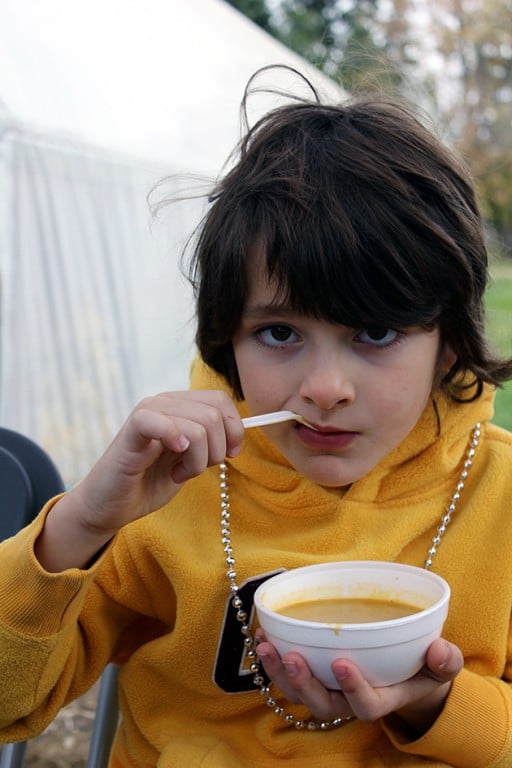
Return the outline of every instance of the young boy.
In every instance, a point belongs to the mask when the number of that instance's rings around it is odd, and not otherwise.
[[[31,526],[0,546],[0,617],[1,733],[4,740],[23,739],[43,729],[64,703],[89,688],[109,660],[119,663],[122,720],[111,759],[111,766],[240,768],[294,766],[510,768],[512,763],[511,480],[503,469],[512,459],[512,436],[491,424],[493,389],[512,375],[512,363],[497,359],[487,348],[482,323],[487,261],[481,222],[468,173],[407,109],[377,99],[336,106],[296,102],[266,115],[244,138],[236,164],[217,187],[198,239],[192,271],[197,287],[199,359],[194,366],[191,391],[151,396],[138,405],[93,470],[69,493],[49,504]],[[276,571],[319,562],[362,559],[397,561],[434,569],[449,582],[453,596],[443,638],[430,645],[422,672],[403,683],[375,690],[343,655],[332,665],[341,690],[327,690],[314,678],[298,653],[280,657],[259,631],[256,652],[250,620],[254,589]],[[301,414],[313,427],[290,421],[244,433],[241,416],[285,409]]]

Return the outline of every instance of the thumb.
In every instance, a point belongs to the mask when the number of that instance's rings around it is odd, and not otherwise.
[[[459,648],[453,644],[441,638],[433,642],[428,649],[426,657],[426,663],[422,673],[440,682],[447,682],[453,680],[459,673],[464,665],[464,661],[463,656]]]

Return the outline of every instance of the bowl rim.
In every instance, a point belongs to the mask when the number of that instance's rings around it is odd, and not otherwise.
[[[395,628],[409,624],[413,621],[420,621],[447,605],[451,596],[450,586],[442,576],[425,568],[404,563],[376,560],[351,560],[349,561],[328,561],[284,570],[261,583],[254,593],[254,605],[257,612],[261,611],[269,617],[288,625],[299,627],[304,627],[311,630],[336,629],[345,632],[376,631]],[[423,609],[399,618],[370,622],[319,622],[293,618],[265,606],[262,602],[262,595],[269,582],[284,581],[293,574],[299,574],[304,571],[346,569],[362,570],[369,566],[380,568],[387,570],[398,570],[424,576],[428,574],[427,578],[437,583],[442,589],[441,596],[432,604]]]

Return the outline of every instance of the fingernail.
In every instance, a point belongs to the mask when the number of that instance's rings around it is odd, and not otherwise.
[[[267,657],[268,655],[269,654],[265,651],[260,649],[258,645],[255,650],[256,650],[257,655],[262,659]]]
[[[190,441],[182,434],[178,440],[178,444],[179,450],[184,451],[189,447],[190,443]]]
[[[296,662],[286,661],[282,661],[283,665],[288,675],[292,677],[296,675],[297,671],[297,667],[295,663]]]
[[[445,669],[448,664],[449,661],[451,656],[451,649],[447,642],[445,645],[443,660],[442,660],[439,665],[439,669]]]
[[[336,666],[335,670],[334,670],[336,678],[341,680],[346,678],[348,675],[348,668],[345,666]]]
[[[229,448],[229,450],[227,450],[227,456],[230,458],[234,458],[239,455],[241,448],[241,446],[236,446],[232,448]]]

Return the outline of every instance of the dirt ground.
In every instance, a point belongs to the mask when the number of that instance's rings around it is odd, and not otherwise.
[[[87,759],[88,747],[94,715],[98,684],[82,697],[63,709],[56,720],[49,726],[43,734],[29,742],[26,755],[26,768],[85,768]]]

